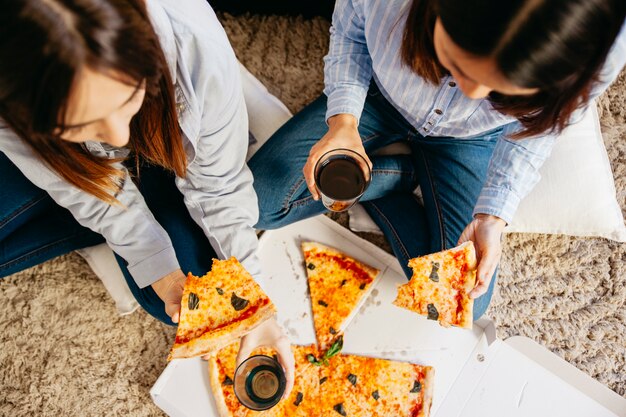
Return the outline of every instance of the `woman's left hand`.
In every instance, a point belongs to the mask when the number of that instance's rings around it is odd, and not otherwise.
[[[275,318],[271,318],[257,327],[241,339],[239,351],[236,362],[236,367],[249,357],[253,350],[259,347],[273,347],[277,352],[278,360],[285,372],[286,382],[286,386],[283,398],[287,398],[293,388],[295,377],[295,363],[290,341],[278,324]]]
[[[472,241],[475,246],[478,264],[476,278],[476,285],[470,293],[470,297],[474,299],[484,294],[488,290],[490,282],[500,261],[502,248],[501,247],[501,236],[506,223],[503,219],[492,215],[482,214],[477,214],[474,219],[465,229],[462,233],[459,239],[458,244],[468,241]]]

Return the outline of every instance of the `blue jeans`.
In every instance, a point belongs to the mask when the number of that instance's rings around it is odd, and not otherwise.
[[[46,192],[34,186],[4,154],[0,152],[0,277],[4,277],[69,252],[104,242],[102,236],[80,225],[67,210],[57,205]],[[153,215],[169,235],[183,271],[202,275],[211,269],[212,258],[217,257],[200,227],[191,218],[184,204],[183,197],[174,184],[174,176],[159,168],[147,166],[141,168],[138,187]],[[128,271],[126,262],[118,255],[117,259],[131,291],[139,303],[149,314],[168,324],[173,324],[164,309],[164,304],[151,287],[139,288]]]
[[[365,149],[373,164],[372,180],[360,202],[385,235],[408,278],[413,274],[408,265],[409,259],[456,246],[460,234],[472,219],[472,211],[485,179],[489,161],[501,129],[468,139],[445,137],[422,137],[382,95],[373,82],[368,94],[360,121],[359,130]],[[257,227],[261,229],[274,229],[325,212],[325,208],[320,201],[315,201],[308,190],[302,172],[310,149],[328,130],[325,120],[326,98],[323,94],[295,116],[273,135],[251,160],[249,164],[255,179],[254,185],[259,199],[260,217]],[[411,148],[411,155],[378,156],[374,152],[393,142],[404,142]],[[474,320],[483,315],[489,305],[495,282],[494,275],[487,293],[474,301]],[[412,194],[417,185],[421,186],[424,205]]]

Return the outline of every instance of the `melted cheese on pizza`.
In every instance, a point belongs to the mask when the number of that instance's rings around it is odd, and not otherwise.
[[[476,257],[473,244],[469,241],[455,248],[418,258],[411,259],[408,264],[413,270],[413,276],[409,282],[399,287],[398,294],[394,304],[422,314],[433,320],[437,320],[444,326],[453,325],[463,327],[472,327],[472,308],[473,302],[470,298],[468,292],[474,287],[476,270]]]
[[[338,333],[342,331],[350,317],[371,286],[379,271],[337,251],[317,243],[305,242],[302,245],[307,273],[317,339],[321,349],[328,348]]]
[[[228,339],[230,334],[236,329],[240,329],[243,323],[250,320],[260,310],[275,309],[271,301],[265,294],[251,276],[235,258],[227,260],[214,260],[212,270],[203,277],[196,277],[189,273],[185,286],[181,302],[181,311],[174,348],[188,343],[202,337],[212,337]]]
[[[339,355],[331,359],[328,366],[316,366],[311,364],[307,358],[309,354],[317,357],[320,353],[315,346],[292,346],[295,362],[295,382],[294,387],[288,398],[284,399],[271,409],[260,412],[251,411],[242,406],[236,398],[231,382],[234,376],[238,343],[223,349],[214,357],[210,359],[210,369],[217,370],[217,378],[211,378],[212,390],[221,394],[226,407],[230,416],[244,417],[248,416],[305,417],[317,416],[321,417],[358,416],[385,417],[427,417],[429,413],[432,392],[433,368],[414,364],[352,355]],[[271,356],[276,352],[267,348],[256,349],[252,354],[263,354]]]
[[[424,407],[425,379],[426,373],[433,372],[431,368],[407,363],[350,355],[342,355],[332,359],[330,367],[322,367],[321,374],[325,381],[320,388],[320,412],[315,415],[326,416],[404,416],[408,417],[428,415],[429,407]]]

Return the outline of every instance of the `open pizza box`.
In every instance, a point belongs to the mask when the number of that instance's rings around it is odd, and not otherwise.
[[[381,270],[379,277],[345,331],[344,353],[348,353],[404,361],[433,366],[436,372],[431,417],[490,417],[539,416],[562,417],[626,417],[626,400],[549,351],[527,338],[515,336],[504,341],[497,339],[493,322],[485,318],[475,323],[473,330],[440,327],[437,323],[391,304],[395,298],[397,285],[407,281],[396,258],[357,236],[324,216],[318,216],[275,231],[266,232],[261,238],[260,257],[268,277],[263,287],[278,308],[278,320],[288,333],[294,344],[313,344],[315,338],[303,259],[300,248],[301,241],[314,241],[336,248],[357,259]],[[211,393],[206,362],[198,358],[171,361],[150,391],[157,406],[173,417],[218,416]]]

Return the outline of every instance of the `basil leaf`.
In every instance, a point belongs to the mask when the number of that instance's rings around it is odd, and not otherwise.
[[[245,299],[239,297],[233,292],[231,296],[231,304],[236,311],[239,311],[244,309],[249,303],[249,301]]]
[[[427,311],[428,313],[427,318],[430,320],[438,320],[439,316],[439,314],[434,304],[428,304],[427,307]]]
[[[347,378],[353,386],[356,386],[357,380],[357,376],[351,373],[350,373]]]
[[[328,359],[340,353],[343,347],[343,335],[342,335],[337,338],[337,339],[329,349],[325,352],[324,357],[326,359]]]
[[[199,306],[199,299],[197,295],[195,293],[191,292],[189,293],[188,302],[188,309],[190,310],[194,310],[198,308]]]
[[[336,412],[345,417],[347,416],[343,403],[338,403],[340,404],[336,404],[333,408]]]
[[[415,381],[414,384],[413,388],[410,391],[410,393],[419,393],[421,390],[421,383],[419,381]]]
[[[440,265],[440,264],[436,262],[432,262],[432,269],[430,274],[429,277],[433,282],[439,282],[438,269],[439,271]]]

